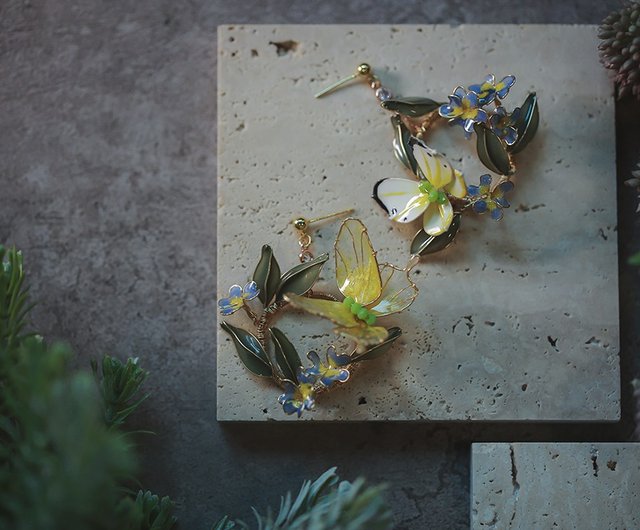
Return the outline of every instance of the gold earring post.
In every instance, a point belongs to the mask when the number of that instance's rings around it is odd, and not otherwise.
[[[353,208],[351,208],[346,210],[311,219],[307,219],[302,217],[297,218],[293,222],[294,227],[298,230],[303,231],[311,224],[328,219],[335,217],[346,215],[353,212]]]
[[[357,68],[356,72],[336,82],[315,94],[315,98],[319,98],[332,92],[336,90],[345,84],[359,77],[370,76],[371,74],[371,68],[369,64],[365,63],[361,63]]]

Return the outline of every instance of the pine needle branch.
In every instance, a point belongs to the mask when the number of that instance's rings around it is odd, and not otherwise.
[[[0,347],[6,352],[10,351],[27,335],[23,335],[23,330],[26,325],[28,314],[33,305],[28,304],[28,290],[24,285],[23,255],[13,247],[8,250],[0,244]]]
[[[345,481],[340,482],[335,468],[331,468],[314,481],[305,481],[295,499],[288,492],[281,500],[278,514],[274,517],[272,509],[267,509],[266,515],[262,515],[253,508],[257,524],[257,530],[392,530],[392,514],[383,497],[384,486],[370,486],[361,478],[352,483]],[[235,523],[241,528],[249,528],[241,521],[232,521],[227,517],[217,523],[213,530],[231,530],[236,528]]]

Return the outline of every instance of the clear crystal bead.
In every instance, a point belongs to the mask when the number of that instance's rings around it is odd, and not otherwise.
[[[381,101],[385,101],[391,98],[392,96],[391,92],[385,88],[384,87],[380,87],[375,91],[375,95],[378,100]]]

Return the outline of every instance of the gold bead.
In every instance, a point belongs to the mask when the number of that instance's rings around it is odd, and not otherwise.
[[[299,230],[305,230],[307,227],[307,220],[304,218],[298,218],[293,221],[294,227]]]
[[[357,68],[357,71],[359,75],[367,75],[371,72],[371,68],[369,64],[365,63],[361,63]]]

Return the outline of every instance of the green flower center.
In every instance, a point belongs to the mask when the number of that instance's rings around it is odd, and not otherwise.
[[[431,203],[437,202],[439,204],[444,204],[447,199],[446,194],[441,190],[435,189],[433,185],[427,180],[424,180],[419,183],[419,189],[422,194],[426,195]]]

